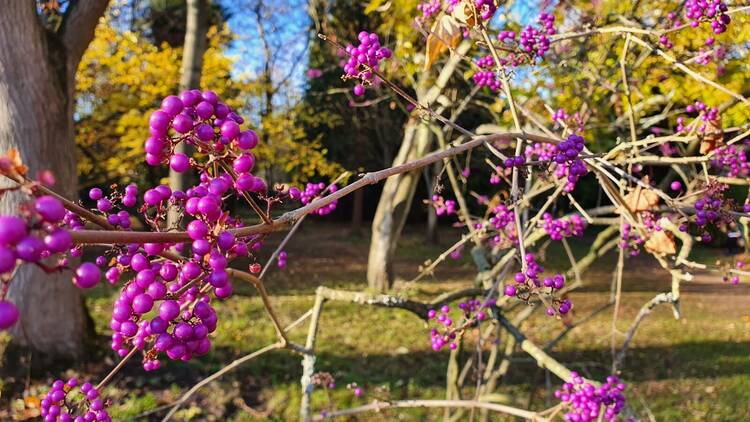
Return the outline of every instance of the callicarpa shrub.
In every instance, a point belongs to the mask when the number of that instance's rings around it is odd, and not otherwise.
[[[319,36],[342,59],[342,82],[354,81],[353,94],[359,102],[376,93],[404,102],[410,124],[427,125],[443,143],[436,151],[360,177],[350,184],[311,182],[302,187],[269,186],[257,170],[258,134],[213,91],[191,90],[165,98],[149,118],[150,137],[144,142],[145,163],[198,174],[197,183],[183,192],[161,185],[145,188],[133,185],[89,189],[90,208],[56,194],[50,173],[32,179],[14,150],[0,156],[0,174],[16,183],[1,194],[23,197],[13,215],[0,215],[0,330],[10,329],[18,322],[19,310],[6,296],[17,267],[30,264],[49,272],[71,270],[71,283],[88,290],[104,280],[118,289],[110,320],[112,351],[123,360],[97,384],[55,380],[41,404],[42,417],[50,421],[107,421],[112,404],[104,395],[106,386],[127,360],[139,358],[144,371],[154,371],[171,361],[188,361],[209,353],[219,317],[216,301],[231,300],[235,282],[247,282],[257,290],[278,341],[241,358],[242,362],[276,349],[288,349],[302,357],[300,418],[314,420],[406,407],[445,407],[458,419],[467,408],[503,413],[531,420],[608,421],[637,419],[639,411],[627,401],[628,388],[620,373],[629,345],[645,317],[659,304],[670,304],[679,317],[680,282],[692,280],[694,270],[711,270],[735,285],[747,274],[743,261],[732,258],[710,264],[693,261],[690,256],[694,242],[709,243],[720,237],[748,239],[747,156],[748,122],[725,127],[723,109],[750,107],[748,99],[687,65],[710,66],[705,50],[727,42],[738,9],[720,0],[675,2],[674,7],[649,10],[650,16],[595,25],[546,7],[530,25],[512,24],[503,0],[449,0],[423,2],[413,11],[414,25],[425,37],[425,54],[419,56],[427,75],[441,62],[438,92],[450,83],[472,92],[454,105],[448,97],[413,96],[392,73],[402,59],[390,38],[364,29],[346,48],[324,33]],[[462,230],[462,237],[440,256],[424,264],[412,284],[431,274],[446,259],[469,249],[478,271],[475,284],[422,302],[408,295],[358,292],[318,288],[313,308],[288,327],[282,327],[261,278],[275,258],[280,269],[288,266],[285,244],[308,214],[326,216],[336,209],[339,199],[367,185],[439,163],[450,188],[438,183],[426,202],[430,210]],[[448,383],[475,396],[447,392],[446,400],[393,400],[381,398],[359,407],[339,410],[334,402],[312,411],[313,391],[337,388],[331,373],[315,371],[315,344],[324,302],[331,300],[407,310],[424,320],[431,350],[449,352]],[[583,377],[555,359],[553,346],[572,329],[575,304],[568,294],[585,284],[580,274],[608,250],[618,253],[612,296],[619,299],[625,260],[643,253],[651,255],[672,280],[671,287],[644,304],[620,341],[614,331],[612,372],[599,381]],[[611,124],[627,127],[613,142],[600,144],[591,113],[557,104],[556,93],[570,87],[552,85],[532,98],[550,117],[535,112],[517,99],[519,78],[534,78],[545,66],[564,66],[569,53],[602,36],[616,36],[621,57],[618,82],[611,89],[619,95]],[[632,50],[661,59],[668,70],[723,95],[729,106],[712,98],[690,99],[642,117],[632,102]],[[531,411],[478,398],[494,394],[517,347],[559,379],[554,406]],[[477,94],[501,100],[501,112],[486,113],[514,130],[485,128],[481,135],[458,124],[458,117]],[[536,344],[519,327],[537,310],[570,327],[544,347]],[[571,266],[567,271],[545,269],[545,252],[550,243],[560,243]],[[289,233],[267,263],[260,263],[257,255],[268,235],[288,229]],[[464,361],[464,375],[475,365],[482,374],[470,388],[458,370],[462,348],[477,347],[479,358]],[[240,364],[234,361],[171,403],[166,420],[199,388]],[[697,52],[679,41],[678,34],[705,28],[711,32]],[[590,234],[598,226],[587,256],[575,257],[567,241]],[[310,318],[306,344],[290,342],[286,331]],[[602,197],[596,207],[583,207],[582,185],[595,185]],[[727,71],[725,62],[744,53],[712,52],[718,76]],[[351,382],[346,387],[361,401],[382,392]],[[90,261],[78,262],[88,244],[106,245],[107,250]],[[468,160],[459,173],[455,163],[469,152],[482,155],[482,168]],[[273,207],[300,202],[300,206],[272,219]],[[254,214],[247,219],[228,206],[237,201]],[[174,152],[181,142],[190,146],[191,155]],[[482,192],[475,192],[468,180],[481,178]],[[170,210],[181,216],[173,226],[166,222]],[[132,227],[135,215],[145,224],[143,228]]]

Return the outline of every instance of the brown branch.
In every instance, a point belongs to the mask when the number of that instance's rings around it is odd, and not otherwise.
[[[396,166],[365,174],[362,178],[335,192],[311,202],[307,205],[286,213],[269,224],[261,224],[229,230],[237,237],[243,237],[255,234],[269,233],[283,230],[292,225],[300,218],[349,194],[368,185],[374,184],[394,175],[410,172],[450,157],[463,153],[486,143],[489,144],[501,141],[509,141],[518,138],[539,142],[558,143],[557,139],[534,134],[516,133],[504,133],[477,137],[465,143],[453,146],[449,148],[429,154],[419,159]],[[154,232],[81,230],[70,232],[75,244],[111,244],[134,243],[172,243],[188,241],[189,237],[186,232]]]

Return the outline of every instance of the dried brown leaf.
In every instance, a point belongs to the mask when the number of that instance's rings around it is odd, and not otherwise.
[[[476,13],[476,9],[473,5],[466,1],[462,1],[461,3],[455,6],[453,10],[452,15],[457,21],[462,23],[472,28],[477,25]]]
[[[674,240],[673,235],[662,230],[653,232],[644,245],[646,250],[651,253],[666,255],[671,255],[676,253],[676,244]]]
[[[427,40],[425,65],[424,69],[428,71],[444,52],[456,47],[460,43],[462,36],[461,29],[457,21],[452,17],[448,15],[444,15],[434,23]]]
[[[636,188],[629,193],[623,198],[626,205],[630,211],[634,213],[637,212],[651,210],[659,203],[659,196],[651,190],[645,189],[640,186],[636,186]],[[648,180],[644,178],[644,182],[648,184]]]
[[[706,154],[723,145],[723,133],[721,117],[719,116],[714,120],[710,120],[705,123],[705,129],[703,133],[703,138],[701,139],[700,150],[700,154]]]

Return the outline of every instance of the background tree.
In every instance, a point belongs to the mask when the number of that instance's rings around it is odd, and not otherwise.
[[[187,16],[180,81],[180,92],[190,89],[199,88],[200,79],[203,62],[203,57],[206,47],[206,35],[208,24],[208,0],[187,0]],[[191,176],[187,172],[179,173],[170,168],[170,187],[173,191],[177,190],[185,191],[188,184],[186,179]],[[177,221],[178,217],[172,208],[168,216],[168,227],[172,227]],[[179,143],[176,152],[185,154],[187,147],[185,143]]]
[[[0,122],[0,150],[18,149],[22,159],[29,167],[32,175],[43,170],[50,170],[55,174],[57,191],[72,197],[77,191],[73,130],[74,94],[76,70],[83,54],[94,35],[94,29],[108,4],[107,0],[65,1],[60,8],[30,1],[4,2],[0,16]],[[37,267],[23,266],[15,276],[7,296],[21,309],[23,321],[14,327],[12,334],[18,343],[45,354],[75,355],[82,351],[85,329],[84,307],[78,290],[71,282],[70,271],[47,275]],[[19,199],[17,195],[5,194],[0,201],[0,212],[8,213],[16,209]],[[43,277],[44,288],[38,288]],[[49,14],[40,17],[40,12]]]

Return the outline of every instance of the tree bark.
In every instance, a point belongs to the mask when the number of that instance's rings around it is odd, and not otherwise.
[[[419,178],[419,171],[392,176],[385,183],[373,221],[367,272],[368,286],[376,291],[385,292],[390,288],[394,279],[393,266],[393,259],[396,247],[410,209]],[[417,89],[417,99],[419,103],[429,107],[438,99],[463,55],[467,52],[472,43],[464,40],[456,49],[458,54],[453,54],[441,70],[434,82],[430,86],[427,82],[433,80],[428,70],[421,74]],[[407,122],[402,143],[396,157],[393,162],[394,166],[424,156],[430,149],[432,141],[432,134],[428,124],[420,121],[415,116]]]
[[[208,10],[208,0],[187,0],[187,20],[181,70],[180,91],[191,89],[200,88],[200,82],[204,55],[206,48],[206,37],[208,22],[207,16]],[[179,173],[170,169],[169,179],[171,190],[185,191],[189,184],[190,172]],[[168,227],[172,227],[177,224],[179,216],[174,208],[170,208],[168,216]],[[189,154],[189,150],[183,141],[175,147],[175,153]]]
[[[353,236],[359,236],[362,234],[363,212],[364,193],[362,189],[356,190],[353,195],[353,204],[351,226],[350,230]]]
[[[73,199],[77,193],[77,180],[73,131],[74,89],[75,72],[86,47],[93,38],[95,26],[106,8],[107,1],[94,0],[81,3],[71,0],[58,33],[51,33],[42,26],[37,16],[35,1],[12,1],[4,3],[0,15],[0,154],[14,148],[18,150],[32,177],[40,170],[51,170],[57,179],[55,189]],[[78,289],[72,284],[70,271],[49,275],[33,265],[23,265],[10,283],[7,298],[17,306],[21,317],[11,331],[15,343],[45,354],[74,356],[82,353],[86,324],[85,309]],[[17,194],[5,194],[0,199],[0,214],[16,214],[18,205],[26,199]],[[12,184],[3,179],[0,184],[5,187]]]

